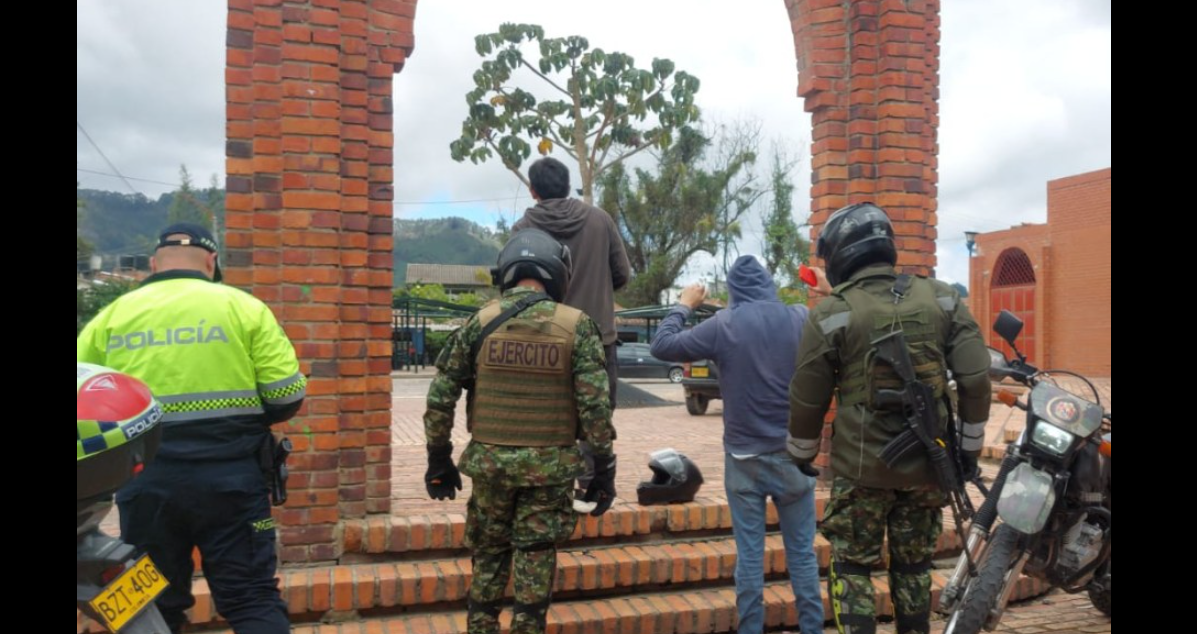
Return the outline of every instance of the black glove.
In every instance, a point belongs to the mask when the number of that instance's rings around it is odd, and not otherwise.
[[[820,470],[814,467],[812,463],[808,462],[801,462],[795,461],[796,466],[801,473],[812,478],[819,478],[821,474]]]
[[[452,458],[453,446],[449,444],[444,446],[428,446],[428,468],[425,479],[427,491],[431,499],[443,501],[448,500],[455,500],[457,491],[461,491],[463,487],[461,475]]]
[[[617,458],[613,455],[609,456],[596,455],[594,476],[587,489],[583,499],[587,502],[597,503],[597,507],[590,514],[595,517],[602,516],[610,509],[616,498],[615,482]]]
[[[963,452],[960,456],[961,475],[964,482],[970,482],[980,477],[980,472],[978,462],[978,457],[964,453]]]

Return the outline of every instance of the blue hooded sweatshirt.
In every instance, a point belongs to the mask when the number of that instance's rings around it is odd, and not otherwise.
[[[777,288],[771,276],[754,256],[743,256],[736,261],[728,276],[731,306],[690,330],[685,330],[685,323],[692,311],[687,307],[678,305],[664,319],[652,343],[652,356],[668,361],[689,362],[710,359],[719,364],[720,388],[724,403],[725,451],[738,456],[785,452],[789,417],[789,387],[796,368],[797,352],[809,310],[803,306],[787,306],[778,299]]]

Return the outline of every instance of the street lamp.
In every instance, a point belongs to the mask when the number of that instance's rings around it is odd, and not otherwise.
[[[970,257],[976,256],[977,239],[979,235],[979,232],[973,231],[965,231],[966,244]]]

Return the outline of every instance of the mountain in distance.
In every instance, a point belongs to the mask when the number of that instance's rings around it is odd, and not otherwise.
[[[166,193],[153,200],[143,195],[80,188],[78,195],[85,205],[80,223],[80,234],[92,244],[95,252],[104,255],[142,255],[151,253],[157,241],[157,232],[167,225],[168,215],[175,193]],[[454,218],[412,220],[398,219],[394,221],[394,259],[396,288],[406,283],[406,269],[408,263],[493,266],[501,246],[494,231],[466,219]]]
[[[468,220],[454,217],[445,219],[417,220],[404,220],[398,219],[394,221],[394,243],[395,287],[403,286],[406,282],[406,269],[408,263],[493,266],[500,250],[499,239],[493,231]]]

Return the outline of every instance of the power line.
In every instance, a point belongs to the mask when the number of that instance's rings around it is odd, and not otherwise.
[[[77,172],[124,179],[141,182],[161,185],[174,188],[180,187],[178,183],[171,183],[144,178],[134,177],[126,177],[120,174],[116,174],[77,167]]]
[[[954,227],[975,224],[989,225],[990,231],[1001,231],[1018,225],[1009,225],[1007,221],[999,219],[982,217],[959,212],[940,213],[940,221],[939,226],[941,230],[949,226]],[[439,201],[392,201],[393,206],[444,206],[501,202],[512,202],[520,200],[531,200],[531,195],[524,194],[515,196],[495,198]],[[77,172],[117,178],[127,181],[137,181],[174,188],[179,187],[178,183],[172,183],[139,177],[127,177],[120,173],[113,173],[77,167]],[[949,222],[954,220],[958,223]],[[115,168],[109,163],[110,167]]]
[[[134,187],[130,181],[121,174],[119,170],[105,154],[95,141],[91,137],[79,121],[77,119],[77,127],[79,130],[100,155],[109,167],[126,185],[132,192],[139,195],[143,195]]]
[[[393,206],[438,206],[468,204],[476,204],[494,202],[508,202],[531,199],[530,195],[522,195],[512,197],[481,199],[438,201],[394,201]],[[172,183],[139,177],[125,176],[119,172],[115,173],[77,167],[77,172],[102,176],[118,178],[128,181],[136,181],[160,185],[175,188],[179,187],[179,183]]]
[[[532,199],[527,195],[504,198],[443,201],[428,201],[424,202],[418,201],[394,201],[393,206],[433,206],[486,203],[493,202],[511,202],[519,200]]]

